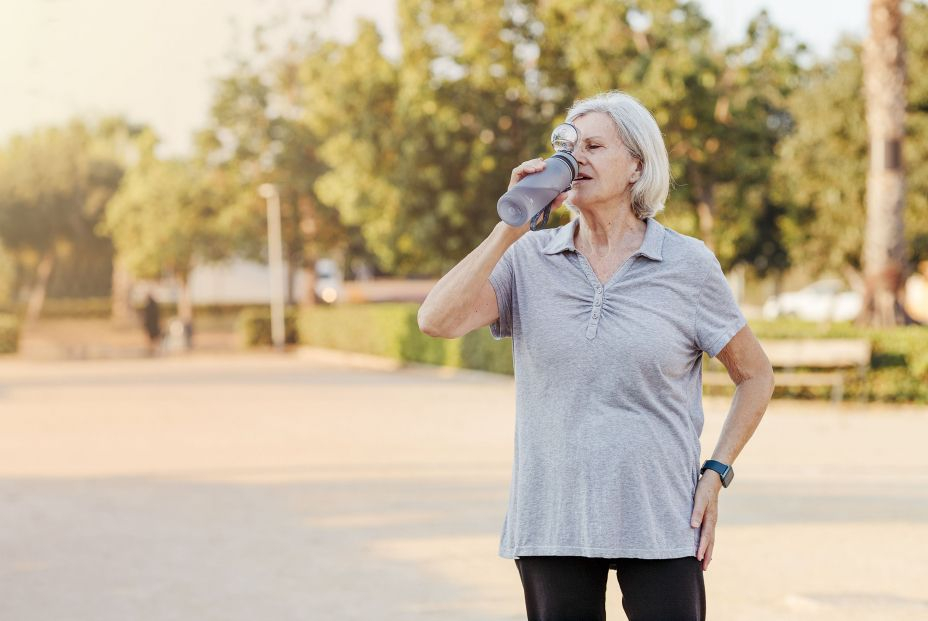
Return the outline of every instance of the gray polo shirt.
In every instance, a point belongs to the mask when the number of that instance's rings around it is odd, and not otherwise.
[[[509,248],[489,276],[498,301],[499,320],[490,326],[494,338],[512,337],[516,390],[516,425],[510,498],[499,547],[499,556],[564,555],[613,558],[675,558],[696,555],[700,530],[689,527],[699,466],[702,423],[701,352],[715,356],[746,323],[715,257],[701,241],[680,234],[649,218],[642,247],[603,285],[572,241],[579,219],[559,228],[527,233]]]

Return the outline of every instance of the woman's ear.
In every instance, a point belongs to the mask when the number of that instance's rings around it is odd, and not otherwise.
[[[630,182],[633,183],[637,182],[640,178],[643,172],[643,166],[641,160],[636,160],[635,168],[630,177]]]

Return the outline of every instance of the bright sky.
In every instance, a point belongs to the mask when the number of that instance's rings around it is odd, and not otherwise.
[[[284,14],[295,17],[320,8],[323,0],[0,0],[0,142],[40,125],[63,122],[71,117],[122,113],[134,121],[152,124],[162,137],[166,154],[181,154],[189,151],[192,132],[206,123],[213,79],[223,74],[230,51],[250,49],[250,34],[254,26]],[[737,40],[751,17],[765,7],[775,22],[809,44],[818,55],[825,55],[844,31],[862,36],[866,29],[868,0],[698,0],[725,41]],[[356,15],[374,18],[385,37],[385,52],[394,56],[399,47],[394,12],[395,0],[334,0],[334,12],[326,32],[343,39],[352,37]]]

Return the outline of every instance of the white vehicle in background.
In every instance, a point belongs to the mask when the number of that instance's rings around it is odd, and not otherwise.
[[[346,296],[345,293],[344,282],[342,273],[336,261],[328,258],[318,259],[315,265],[315,278],[314,293],[317,301],[327,304],[331,304],[344,301]]]
[[[825,279],[813,283],[796,292],[789,292],[771,297],[765,302],[762,311],[764,319],[770,320],[786,316],[792,316],[803,320],[817,322],[836,321],[851,321],[857,318],[862,308],[862,298],[860,294],[847,289],[840,279]]]

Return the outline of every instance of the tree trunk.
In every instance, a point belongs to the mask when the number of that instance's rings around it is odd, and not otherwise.
[[[185,274],[178,275],[178,297],[177,308],[178,316],[184,328],[184,338],[185,346],[188,350],[193,348],[193,307],[188,282],[189,274]]]
[[[54,267],[56,257],[54,248],[45,251],[36,269],[35,279],[28,298],[25,319],[25,324],[32,324],[38,320],[42,310],[51,273]]]
[[[903,219],[905,191],[905,181],[902,156],[906,100],[904,49],[900,0],[870,0],[870,32],[864,46],[863,57],[864,81],[870,148],[870,159],[866,193],[867,215],[863,259],[865,292],[863,310],[857,322],[865,325],[876,326],[897,325],[906,322],[907,317],[901,303],[905,271],[905,253]]]
[[[303,268],[306,286],[300,301],[300,306],[305,307],[311,307],[316,304],[315,293],[316,275],[314,265],[308,265]]]
[[[703,183],[697,175],[698,180],[695,186],[698,201],[696,208],[701,239],[710,250],[716,252],[714,236],[714,191],[711,183]]]
[[[317,231],[315,203],[311,197],[303,195],[299,198],[300,230],[303,236],[303,243],[304,251],[302,259],[302,267],[306,283],[306,288],[299,303],[304,307],[310,307],[315,305],[315,263],[317,258],[315,250],[316,246],[313,242]]]
[[[118,326],[129,326],[138,324],[138,316],[134,311],[131,300],[132,278],[129,272],[117,257],[113,260],[111,306],[111,321]]]

